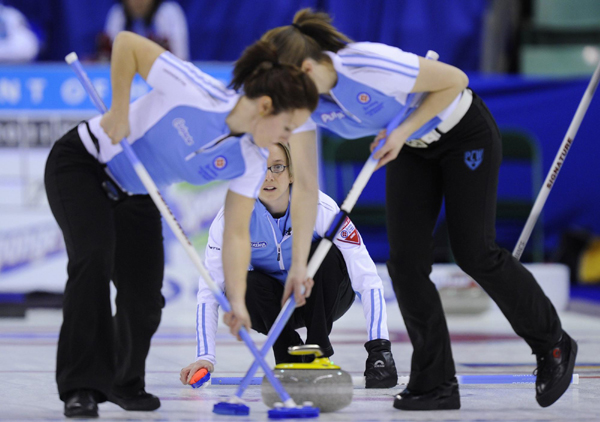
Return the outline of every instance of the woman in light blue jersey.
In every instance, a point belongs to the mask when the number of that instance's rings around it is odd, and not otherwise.
[[[236,334],[241,325],[250,326],[250,319],[244,303],[246,275],[250,254],[249,219],[266,171],[267,147],[277,142],[287,141],[292,131],[306,120],[318,101],[315,85],[299,68],[279,63],[274,47],[262,41],[248,48],[236,63],[230,88],[186,62],[180,60],[153,42],[132,33],[121,32],[115,40],[111,64],[112,104],[108,112],[80,124],[57,141],[47,159],[45,185],[51,209],[63,232],[68,256],[68,279],[64,294],[63,321],[58,344],[56,379],[67,417],[98,417],[98,402],[109,400],[128,410],[154,410],[160,406],[159,398],[145,391],[145,362],[152,336],[159,324],[164,300],[161,294],[164,260],[160,214],[137,177],[118,143],[126,137],[159,188],[180,181],[201,184],[214,180],[231,180],[224,207],[227,223],[224,228],[223,259],[227,292],[233,311],[226,316]],[[137,72],[152,86],[153,90],[130,105],[131,81]],[[112,318],[109,291],[111,279],[117,288],[116,315]],[[311,281],[301,279],[298,284],[306,283],[309,295]]]
[[[394,407],[406,410],[459,409],[460,401],[448,331],[439,295],[429,277],[432,265],[432,236],[443,198],[453,253],[459,266],[485,289],[506,316],[516,333],[525,339],[537,358],[536,400],[543,408],[554,403],[569,386],[578,345],[563,331],[556,311],[531,274],[507,251],[498,247],[495,242],[496,189],[501,158],[501,138],[494,119],[481,99],[467,87],[468,79],[460,69],[441,62],[429,60],[384,44],[352,41],[333,27],[329,15],[305,9],[297,13],[292,24],[271,30],[261,38],[277,46],[282,61],[299,66],[313,79],[320,93],[319,105],[303,129],[312,135],[317,124],[348,138],[376,136],[371,148],[388,135],[385,144],[375,155],[380,167],[387,164],[386,208],[390,257],[388,267],[398,301],[413,347],[410,378],[407,388],[394,399]],[[399,115],[400,123],[387,134],[384,130]]]
[[[334,244],[315,275],[312,293],[305,306],[295,310],[273,347],[276,364],[297,361],[302,357],[288,355],[288,347],[303,344],[318,344],[326,357],[333,355],[334,350],[329,338],[334,321],[338,320],[354,302],[355,292],[359,296],[365,318],[367,333],[365,348],[368,354],[365,370],[366,388],[387,388],[396,386],[398,381],[387,329],[387,315],[382,282],[359,232],[350,219],[345,220],[342,231],[332,240]],[[296,233],[290,217],[290,193],[294,175],[290,151],[285,144],[269,147],[268,169],[250,221],[251,259],[247,279],[246,303],[251,317],[253,329],[263,334],[269,332],[281,309],[281,298],[287,273],[291,262],[291,243]],[[206,368],[212,373],[216,360],[215,341],[218,317],[218,304],[204,281],[200,278],[196,322],[197,341],[196,361],[184,368],[179,376],[186,385],[198,369]],[[211,225],[205,256],[205,264],[213,279],[223,290],[224,284],[222,254],[224,215],[221,210]],[[312,235],[314,251],[339,209],[334,200],[320,191],[316,223]],[[301,339],[296,329],[305,326],[308,333],[305,340]]]

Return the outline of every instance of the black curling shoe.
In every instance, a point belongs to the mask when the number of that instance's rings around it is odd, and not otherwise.
[[[64,415],[69,418],[94,418],[99,416],[98,411],[98,407],[94,392],[92,390],[80,389],[72,392],[65,401],[64,410]]]
[[[457,379],[455,377],[445,382],[431,391],[421,394],[415,394],[406,389],[396,396],[393,404],[394,408],[404,410],[445,410],[460,409],[460,398]]]
[[[570,385],[573,374],[576,356],[578,348],[577,344],[564,330],[561,338],[552,349],[544,354],[537,355],[537,368],[533,373],[537,375],[536,382],[536,400],[541,407],[548,407],[558,400]]]
[[[152,411],[158,409],[161,404],[158,397],[146,392],[143,388],[133,395],[124,397],[112,393],[108,398],[109,401],[116,404],[125,410],[132,411]]]

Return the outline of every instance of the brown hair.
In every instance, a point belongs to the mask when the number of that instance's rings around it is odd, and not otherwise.
[[[289,175],[291,179],[293,176],[293,169],[291,157],[291,153],[290,149],[288,145],[283,143],[277,143],[276,145],[280,147],[284,151],[286,158]]]
[[[295,14],[292,25],[283,26],[272,29],[263,35],[261,39],[273,43],[277,49],[281,61],[298,66],[307,58],[311,58],[318,62],[330,59],[323,51],[336,52],[345,47],[352,40],[332,26],[332,19],[326,12],[315,12],[309,8],[305,8]]]
[[[319,98],[317,89],[313,81],[299,67],[289,64],[283,64],[279,62],[279,58],[275,46],[265,41],[259,41],[247,48],[236,62],[233,71],[233,79],[229,86],[236,90],[243,88],[244,95],[251,99],[266,96],[272,99],[273,114],[299,109],[307,109],[312,112],[316,109]]]

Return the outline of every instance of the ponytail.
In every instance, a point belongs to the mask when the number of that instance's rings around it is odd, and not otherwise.
[[[308,7],[297,12],[294,17],[292,26],[299,30],[305,36],[312,38],[319,46],[322,50],[327,51],[336,52],[345,47],[347,43],[353,42],[347,36],[337,30],[332,24],[332,19],[326,12],[314,12]]]
[[[280,58],[283,62],[300,66],[305,59],[310,58],[318,62],[329,59],[323,52],[326,51],[337,52],[353,41],[335,28],[332,24],[332,19],[326,12],[315,12],[308,8],[296,12],[291,25],[274,28],[263,35],[262,40],[273,43],[279,53]]]
[[[245,96],[251,99],[267,96],[272,99],[273,114],[277,114],[283,111],[289,111],[299,109],[307,109],[312,112],[316,107],[319,99],[317,89],[313,81],[299,67],[280,63],[276,47],[267,41],[259,41],[247,48],[235,64],[233,72],[233,78],[229,86],[236,90],[242,89]]]
[[[233,78],[230,84],[231,88],[238,90],[243,86],[245,81],[250,77],[254,77],[261,72],[273,68],[278,62],[277,50],[270,44],[266,42],[258,42],[246,48],[241,57],[236,61],[233,72]]]

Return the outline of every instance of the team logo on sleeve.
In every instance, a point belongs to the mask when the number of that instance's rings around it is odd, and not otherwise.
[[[481,163],[483,159],[483,157],[484,149],[477,149],[479,150],[466,151],[465,153],[464,160],[466,165],[472,170],[474,170],[478,168]]]
[[[359,234],[355,226],[349,218],[347,217],[343,224],[342,228],[336,237],[337,240],[341,242],[359,245],[361,244],[361,239]]]
[[[362,104],[366,104],[370,102],[371,98],[369,94],[365,92],[360,92],[357,97],[358,101]]]
[[[219,157],[216,157],[213,163],[214,167],[218,170],[222,170],[223,169],[227,166],[227,162],[226,158],[222,156],[217,156]]]

